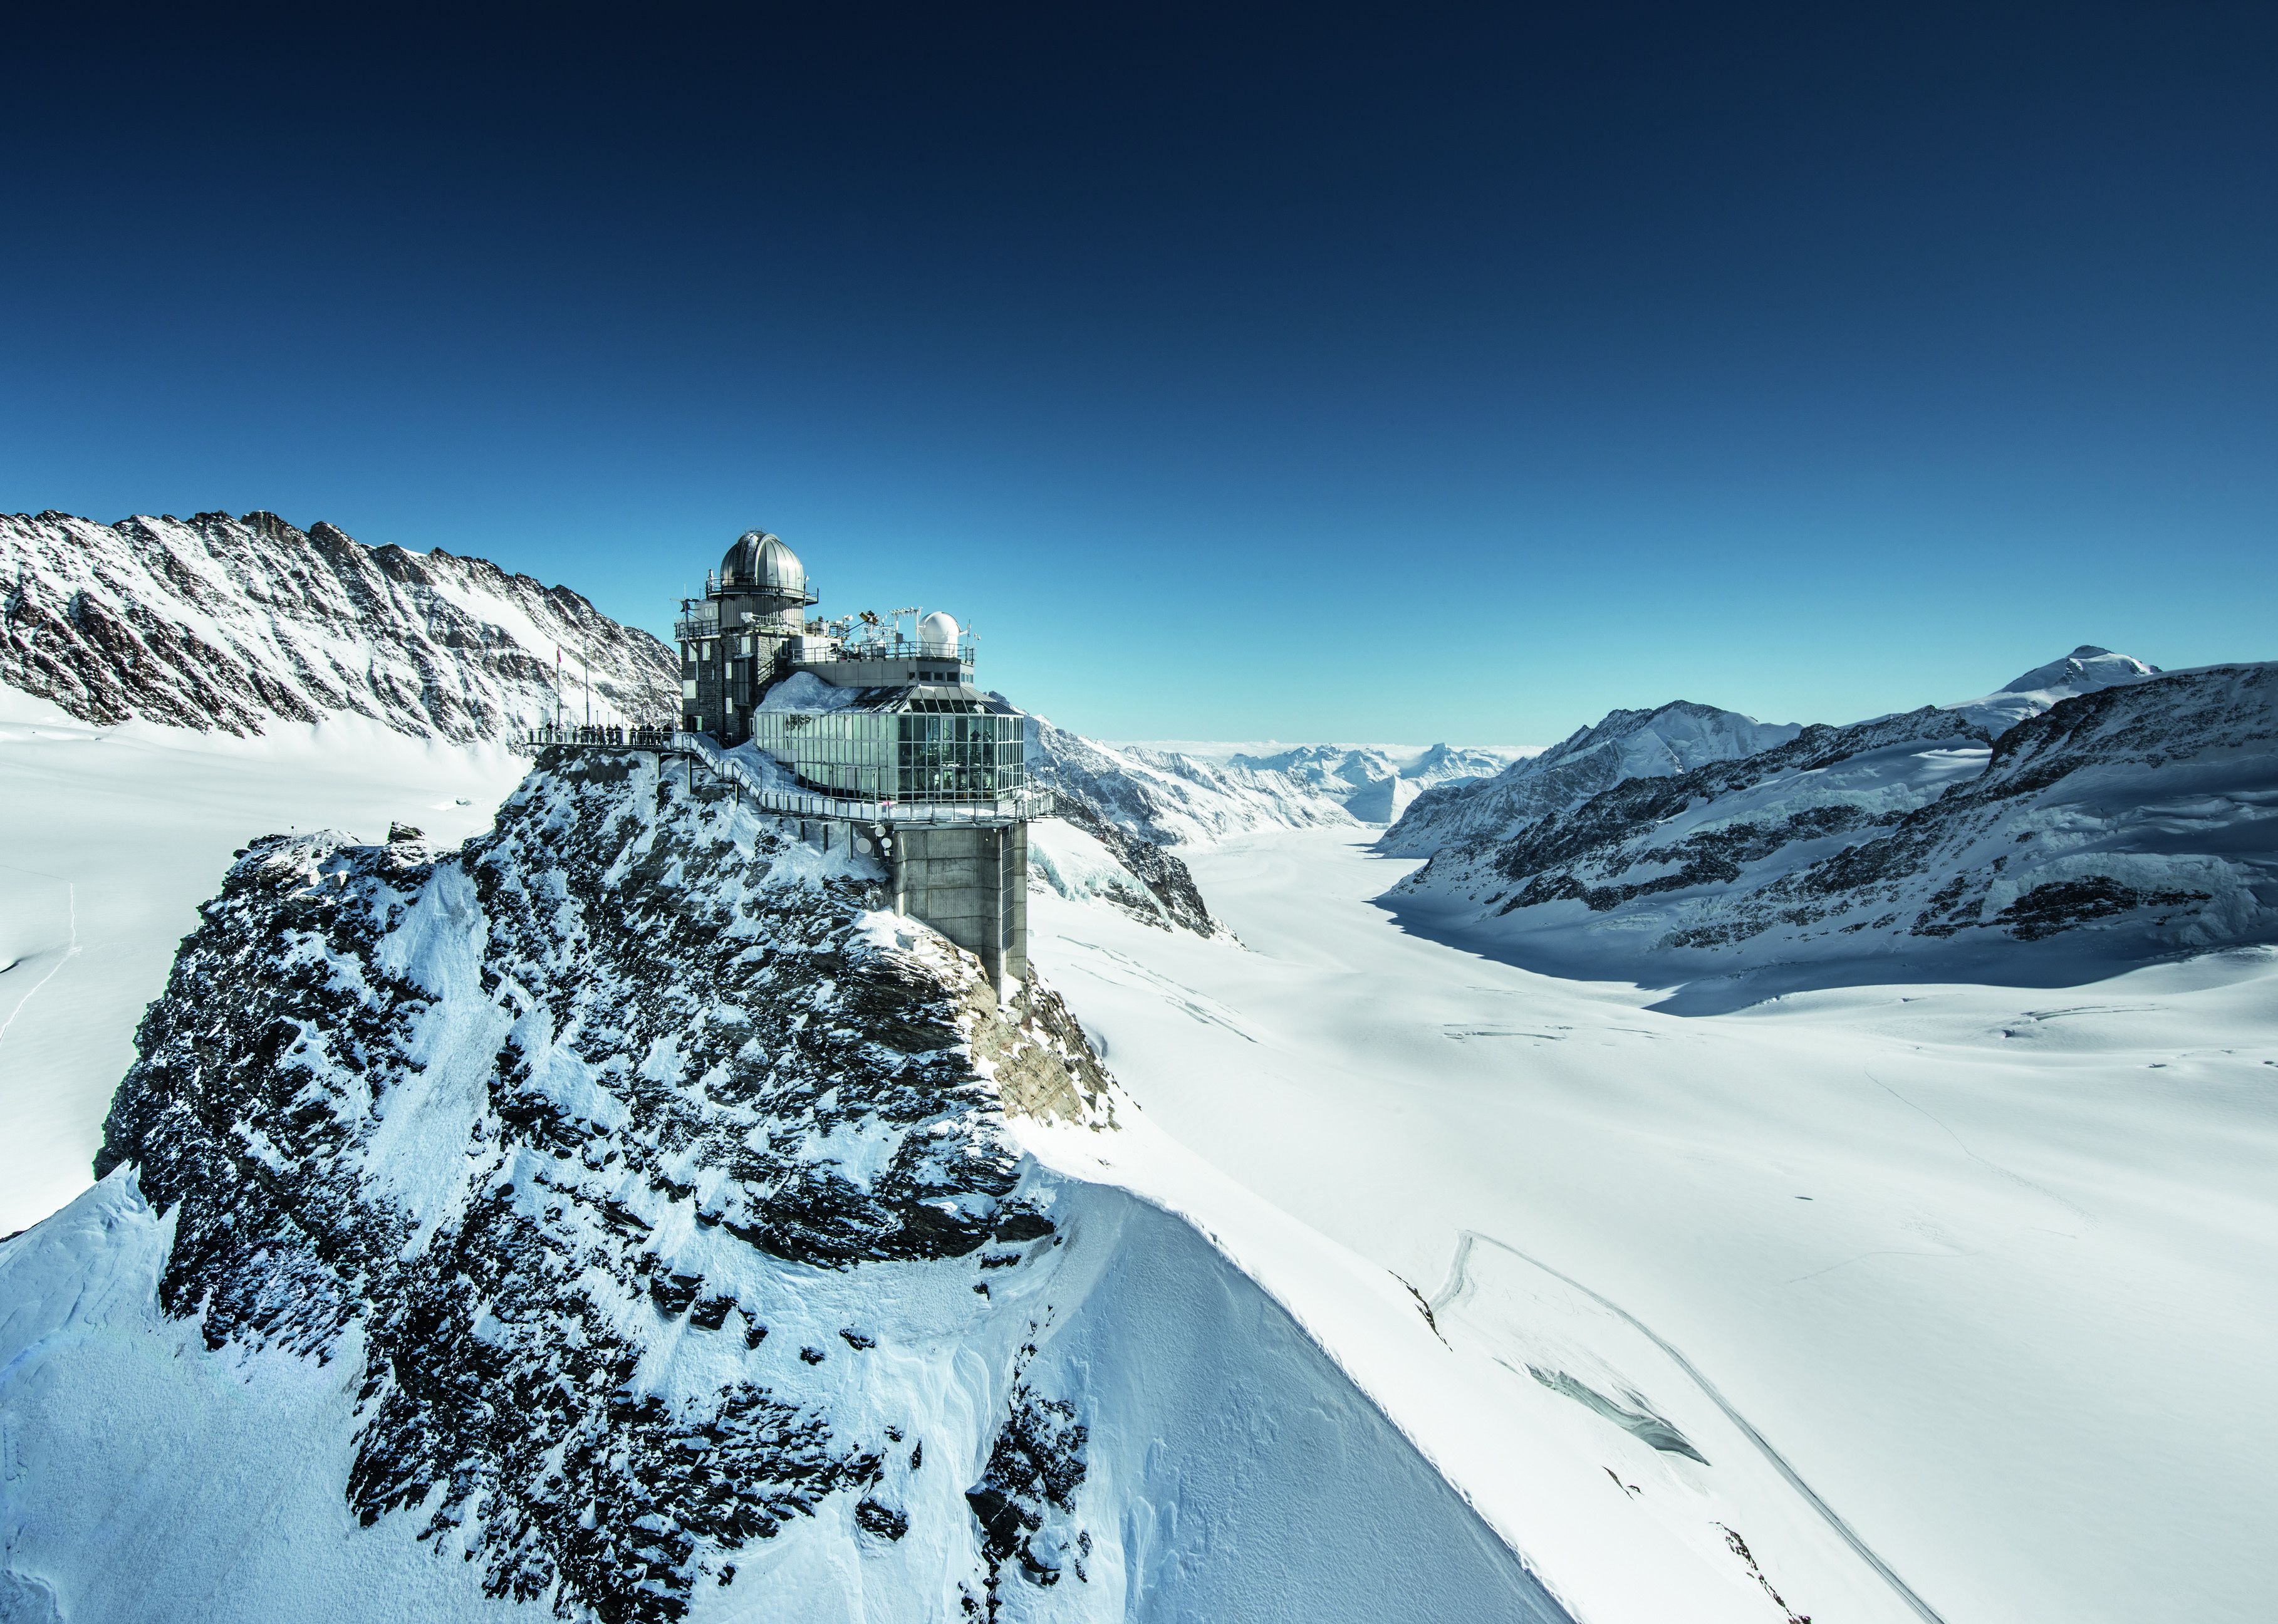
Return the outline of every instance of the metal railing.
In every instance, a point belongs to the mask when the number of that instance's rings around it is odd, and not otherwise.
[[[542,724],[523,731],[516,743],[529,748],[561,747],[669,750],[676,748],[673,741],[677,730],[667,724]]]
[[[1031,785],[988,801],[924,801],[837,796],[766,784],[746,762],[731,755],[707,735],[661,726],[591,725],[534,726],[517,736],[523,747],[653,751],[699,759],[716,776],[732,781],[759,808],[784,816],[887,823],[942,825],[1011,823],[1051,816],[1055,802],[1051,791]]]
[[[920,640],[896,637],[840,644],[830,657],[835,660],[885,662],[955,659],[962,666],[970,670],[975,663],[975,652],[969,647],[945,648]]]
[[[835,796],[803,790],[787,790],[763,783],[746,762],[730,755],[707,735],[682,732],[675,735],[675,747],[703,761],[716,775],[731,779],[763,809],[789,816],[900,824],[945,825],[1024,822],[1051,814],[1053,800],[1051,791],[1029,786],[990,801],[946,802],[913,801]]]

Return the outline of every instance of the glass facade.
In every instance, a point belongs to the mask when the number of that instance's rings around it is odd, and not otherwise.
[[[994,711],[975,700],[911,697],[890,709],[849,709],[824,712],[759,710],[750,717],[755,744],[792,770],[806,786],[828,793],[862,799],[921,802],[992,801],[1016,794],[1025,785],[1022,717],[1017,713]]]

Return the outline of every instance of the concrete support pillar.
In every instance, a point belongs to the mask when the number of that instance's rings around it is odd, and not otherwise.
[[[979,957],[985,973],[1002,993],[1009,980],[1024,980],[1028,973],[1026,931],[1027,835],[1026,826],[904,825],[895,827],[891,865],[895,911],[918,918]]]

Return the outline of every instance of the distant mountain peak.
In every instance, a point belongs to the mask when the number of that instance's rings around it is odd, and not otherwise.
[[[2024,672],[1997,691],[1953,708],[1996,734],[2066,700],[2162,674],[2160,668],[2098,646],[2083,644],[2065,656]]]

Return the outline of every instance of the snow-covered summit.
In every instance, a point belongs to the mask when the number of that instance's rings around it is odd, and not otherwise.
[[[2133,657],[2091,645],[2082,645],[2068,655],[2023,673],[1992,693],[1953,708],[1996,735],[2026,717],[2039,714],[2066,699],[2161,674],[2160,669]]]
[[[581,716],[588,695],[598,718],[642,720],[677,713],[679,678],[671,652],[650,634],[611,621],[576,592],[508,573],[481,559],[364,546],[322,521],[304,532],[266,512],[128,518],[111,526],[52,511],[0,517],[0,682],[50,701],[81,720],[108,726],[134,717],[180,727],[252,735],[276,719],[309,723],[338,715],[364,715],[409,735],[465,742],[501,737],[552,715],[559,697]]]
[[[1263,829],[1350,824],[1355,820],[1337,800],[1296,775],[1231,762],[1219,762],[1149,747],[1105,745],[1056,725],[1043,716],[1031,716],[1028,730],[1027,759],[1030,778],[1059,794],[1085,801],[1105,820],[1157,845],[1198,844]]]
[[[1389,829],[1379,848],[1393,855],[1427,855],[1447,845],[1498,838],[1629,778],[1670,777],[1712,762],[1736,759],[1792,739],[1800,730],[1796,724],[1764,724],[1740,713],[1680,701],[1649,710],[1617,709],[1540,754],[1518,761],[1490,778],[1463,778],[1425,791]]]
[[[1285,774],[1335,799],[1362,823],[1393,823],[1424,790],[1450,781],[1492,777],[1510,765],[1520,752],[1454,746],[1443,742],[1419,748],[1367,745],[1309,744],[1262,754],[1239,750],[1227,756],[1231,765]]]

